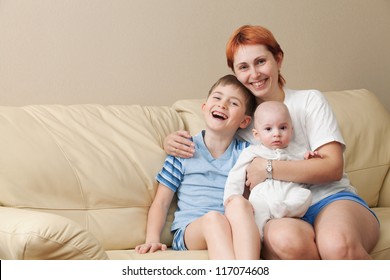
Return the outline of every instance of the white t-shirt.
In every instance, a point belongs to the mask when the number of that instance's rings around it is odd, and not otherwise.
[[[316,90],[293,90],[284,88],[285,96],[284,102],[289,109],[293,124],[294,130],[294,135],[292,141],[297,145],[303,149],[303,152],[309,150],[313,151],[325,144],[335,141],[341,143],[345,149],[345,142],[340,132],[336,118],[331,107],[322,93]],[[339,181],[322,184],[316,184],[309,187],[312,192],[313,200],[313,204],[330,195],[342,191],[350,191],[356,193],[355,188],[351,186],[350,181],[344,172],[343,178]],[[250,126],[245,129],[238,132],[239,136],[252,143],[255,143],[252,133],[253,121]]]

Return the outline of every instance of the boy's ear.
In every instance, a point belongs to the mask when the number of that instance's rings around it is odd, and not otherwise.
[[[245,128],[249,125],[252,119],[252,117],[247,115],[246,114],[240,125],[240,128],[244,129]]]

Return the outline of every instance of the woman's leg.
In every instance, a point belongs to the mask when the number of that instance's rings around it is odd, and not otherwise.
[[[379,238],[379,224],[376,218],[368,209],[356,202],[348,200],[339,200],[331,203],[321,210],[315,221],[314,226],[316,234],[316,240],[318,249],[322,259],[371,259],[369,254],[376,244]]]
[[[236,259],[254,259],[258,260],[260,257],[260,250],[261,246],[260,237],[260,233],[258,228],[255,222],[252,204],[248,200],[241,196],[236,196],[226,205],[225,214],[229,222],[231,227],[234,251]]]
[[[199,218],[186,227],[184,238],[187,249],[192,250],[203,250],[208,249],[209,259],[235,259],[233,247],[232,234],[229,222],[224,214],[214,211],[212,211]]]
[[[314,228],[308,223],[296,218],[281,218],[279,219],[273,219],[266,223],[264,230],[264,239],[262,253],[262,257],[265,259],[274,259],[295,260],[299,259],[303,260],[316,259],[320,259],[315,240]]]

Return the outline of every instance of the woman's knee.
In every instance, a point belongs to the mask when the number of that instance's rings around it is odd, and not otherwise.
[[[317,239],[317,243],[318,249],[322,259],[334,260],[351,259],[349,260],[365,259],[369,259],[371,258],[361,243],[347,236],[338,233],[333,231],[332,233],[328,232],[328,234],[322,233]]]
[[[317,234],[316,237],[317,246],[322,259],[371,259],[369,253],[375,245],[379,237],[379,225],[376,219],[366,208],[355,202],[351,201],[344,201],[340,200],[328,205],[317,217],[315,224]]]

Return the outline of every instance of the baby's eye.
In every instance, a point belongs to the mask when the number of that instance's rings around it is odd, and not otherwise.
[[[270,127],[266,127],[265,129],[267,132],[271,131],[271,128]]]
[[[283,130],[287,130],[289,128],[286,126],[281,126],[282,131]]]

